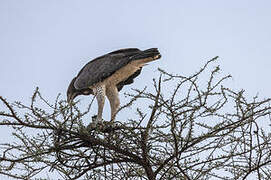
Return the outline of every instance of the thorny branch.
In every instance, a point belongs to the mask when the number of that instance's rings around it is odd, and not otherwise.
[[[128,108],[136,110],[135,116],[128,120],[122,119],[114,123],[105,122],[94,127],[84,125],[84,122],[89,122],[92,103],[83,112],[76,103],[70,106],[58,96],[53,104],[44,99],[37,88],[34,93],[30,105],[18,102],[11,103],[0,95],[0,126],[9,128],[15,141],[2,143],[0,147],[1,151],[0,162],[0,174],[19,179],[28,179],[42,177],[47,171],[56,172],[63,179],[205,179],[246,179],[250,177],[260,179],[271,179],[271,166],[270,99],[259,100],[257,96],[251,99],[245,97],[244,90],[236,91],[224,86],[224,81],[231,77],[221,75],[219,66],[211,67],[216,63],[218,56],[209,61],[197,72],[189,76],[174,75],[160,69],[160,77],[153,81],[153,92],[146,88],[142,90],[134,89],[133,93],[127,93],[128,101],[120,108],[119,113]],[[135,108],[137,102],[141,104],[139,108]],[[208,79],[205,74],[209,74]]]

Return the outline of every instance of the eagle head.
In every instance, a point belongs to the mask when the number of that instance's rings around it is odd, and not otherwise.
[[[73,100],[73,99],[79,95],[88,95],[93,94],[93,93],[92,89],[87,89],[89,88],[83,89],[81,89],[79,90],[74,87],[74,82],[76,81],[76,77],[74,78],[73,78],[69,86],[68,85],[67,94],[67,102],[70,104]]]

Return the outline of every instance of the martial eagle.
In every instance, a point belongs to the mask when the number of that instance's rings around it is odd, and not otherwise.
[[[101,121],[105,98],[106,95],[110,103],[111,111],[111,121],[114,121],[120,103],[119,96],[119,91],[126,85],[133,83],[133,79],[138,76],[141,72],[142,68],[147,63],[159,59],[161,56],[157,48],[153,48],[142,51],[136,48],[129,48],[117,50],[96,58],[85,65],[80,71],[76,77],[72,79],[67,91],[67,100],[70,104],[74,98],[79,95],[89,95],[91,94],[95,95],[98,102],[98,110],[97,121]]]

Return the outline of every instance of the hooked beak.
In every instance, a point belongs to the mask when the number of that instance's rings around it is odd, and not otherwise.
[[[70,106],[75,96],[71,94],[68,94],[67,97],[67,101]]]

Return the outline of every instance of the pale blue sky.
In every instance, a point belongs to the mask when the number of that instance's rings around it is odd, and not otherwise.
[[[127,1],[123,0],[107,1],[73,1],[62,1],[48,0],[44,1],[30,0],[0,0],[0,56],[1,66],[0,77],[1,83],[0,94],[12,100],[28,100],[35,87],[39,86],[44,95],[53,99],[58,92],[65,93],[69,82],[78,72],[83,65],[93,58],[118,48],[135,47],[143,49],[158,46],[163,56],[162,60],[151,65],[146,68],[140,78],[134,85],[138,85],[143,81],[149,82],[153,72],[157,67],[161,67],[171,72],[183,74],[190,74],[209,59],[217,55],[220,56],[221,66],[225,73],[233,74],[235,84],[253,94],[260,92],[269,97],[271,88],[269,84],[271,48],[271,5],[271,1],[234,0],[220,1],[216,0],[198,1],[166,1],[162,0],[144,1]]]
[[[270,97],[271,87],[270,83],[271,49],[271,1],[265,0],[206,0],[202,1],[164,0],[133,1],[121,0],[108,1],[102,0],[97,1],[85,0],[48,0],[44,1],[32,0],[0,0],[0,94],[11,101],[19,100],[28,103],[36,86],[38,86],[45,97],[53,101],[59,92],[65,96],[67,87],[71,79],[76,75],[83,65],[93,58],[116,49],[130,47],[136,47],[142,49],[158,47],[163,55],[162,59],[145,67],[141,75],[132,86],[127,86],[124,91],[128,91],[132,87],[142,87],[151,83],[153,77],[158,75],[156,69],[160,67],[170,72],[188,75],[194,72],[209,59],[216,56],[220,56],[220,63],[222,70],[226,73],[232,74],[233,78],[230,85],[237,89],[244,88],[249,95],[253,96],[258,92],[264,97]],[[109,114],[109,109],[107,105],[104,113]]]

